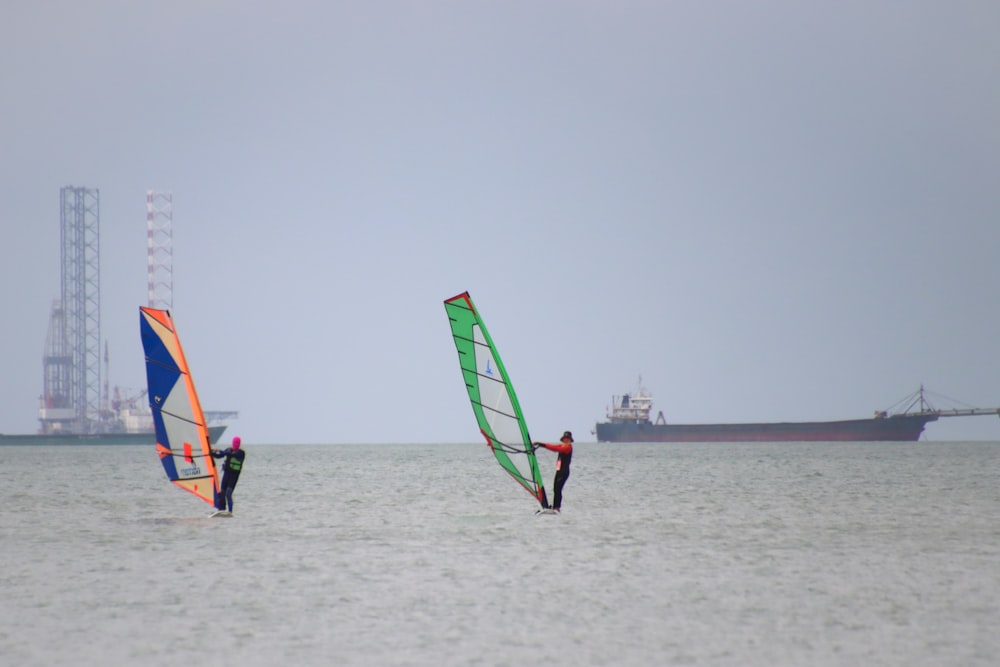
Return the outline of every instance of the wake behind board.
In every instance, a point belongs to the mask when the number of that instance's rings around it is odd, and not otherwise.
[[[230,518],[233,516],[231,512],[224,510],[218,510],[209,515],[210,518]]]

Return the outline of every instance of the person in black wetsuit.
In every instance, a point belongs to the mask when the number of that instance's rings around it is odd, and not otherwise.
[[[570,474],[570,467],[573,450],[573,438],[570,431],[565,431],[561,438],[561,444],[553,444],[538,442],[532,444],[537,448],[544,448],[558,453],[554,483],[554,501],[551,509],[561,512],[562,489]]]
[[[235,436],[232,440],[231,447],[224,450],[211,450],[214,458],[226,457],[222,466],[224,470],[220,493],[217,497],[216,508],[221,511],[227,509],[231,513],[233,509],[233,492],[238,481],[245,457],[245,452],[241,447],[241,440],[239,436]]]

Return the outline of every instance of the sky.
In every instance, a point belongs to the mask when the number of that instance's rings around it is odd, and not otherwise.
[[[535,439],[555,441],[566,428],[586,442],[614,396],[634,390],[640,376],[667,420],[675,423],[863,418],[892,406],[923,384],[937,407],[1000,407],[1000,307],[1000,4],[968,1],[723,2],[634,0],[266,2],[12,1],[0,6],[0,309],[0,433],[36,431],[47,318],[60,287],[59,190],[69,185],[100,190],[101,325],[110,350],[109,383],[129,391],[146,385],[137,309],[146,303],[146,191],[173,195],[173,314],[205,410],[239,410],[227,433],[251,443],[479,442],[442,302],[468,289],[500,351]],[[1000,440],[1000,419],[974,416],[931,423],[926,438]]]

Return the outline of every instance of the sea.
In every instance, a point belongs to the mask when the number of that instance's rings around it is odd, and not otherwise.
[[[15,667],[66,665],[208,665],[619,666],[994,666],[1000,661],[1000,442],[667,444],[577,444],[561,515],[535,515],[536,501],[498,466],[485,444],[273,445],[244,442],[247,456],[231,519],[209,518],[211,507],[167,481],[152,446],[0,446],[0,665]],[[539,454],[547,483],[551,480],[554,454]]]

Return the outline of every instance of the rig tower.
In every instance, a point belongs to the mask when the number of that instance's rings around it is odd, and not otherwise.
[[[101,431],[101,421],[106,411],[101,411],[100,291],[99,190],[80,187],[67,186],[60,189],[61,259],[61,298],[53,304],[43,359],[43,394],[39,414],[40,432],[47,434],[63,432],[93,433]]]
[[[148,307],[170,310],[172,306],[172,194],[149,190],[146,194],[148,269]]]

